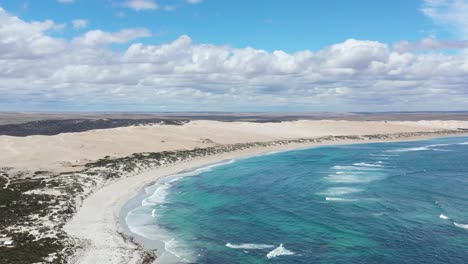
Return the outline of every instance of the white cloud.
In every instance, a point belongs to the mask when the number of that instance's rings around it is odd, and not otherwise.
[[[164,110],[213,110],[224,111],[247,110],[348,111],[428,110],[450,110],[465,109],[468,104],[468,54],[447,55],[434,53],[422,54],[409,52],[413,47],[397,50],[379,42],[352,39],[315,51],[308,50],[292,53],[281,51],[268,52],[264,50],[205,44],[195,44],[189,36],[182,36],[172,42],[159,45],[151,45],[133,42],[137,38],[150,36],[151,32],[145,29],[126,29],[116,32],[92,30],[70,41],[50,36],[46,33],[57,25],[52,21],[26,22],[0,9],[0,110],[9,110],[70,110],[158,110],[160,105],[169,106]],[[122,51],[110,49],[109,44],[129,42],[130,46]]]
[[[124,4],[124,6],[128,7],[137,11],[144,10],[154,10],[158,8],[159,7],[157,3],[153,0],[127,0]]]
[[[107,32],[100,30],[92,30],[87,32],[83,35],[75,38],[72,42],[76,44],[83,45],[105,45],[113,43],[126,43],[130,41],[138,38],[149,37],[152,35],[150,31],[146,29],[142,28],[137,28],[133,29],[124,29],[118,32]]]
[[[88,20],[82,19],[77,19],[72,21],[73,28],[78,29],[86,28],[88,26],[89,22]]]
[[[186,1],[190,4],[197,4],[202,2],[202,0],[188,0]]]
[[[468,40],[440,40],[433,38],[425,38],[421,40],[416,42],[401,41],[394,44],[393,49],[400,52],[420,51],[429,50],[442,50],[459,49],[463,49],[468,48]]]
[[[59,30],[64,28],[65,24],[56,24],[53,20],[48,20],[40,22],[35,21],[28,23],[15,16],[8,14],[4,9],[0,8],[0,36],[0,58],[27,58],[43,56],[53,54],[62,51],[66,45],[65,41],[60,39],[49,37],[45,32],[49,30]]]
[[[67,4],[73,3],[75,1],[73,0],[57,0],[57,2]]]
[[[459,36],[463,38],[468,39],[468,0],[425,0],[422,8],[422,12],[436,23],[449,26],[454,28]]]

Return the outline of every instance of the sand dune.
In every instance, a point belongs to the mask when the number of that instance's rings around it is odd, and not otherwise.
[[[158,125],[134,127],[127,127],[89,131],[78,133],[68,133],[51,136],[34,136],[22,137],[0,136],[0,145],[3,151],[0,152],[0,158],[3,166],[14,167],[18,169],[26,169],[60,171],[75,170],[71,165],[78,165],[107,156],[120,157],[139,152],[156,152],[168,150],[187,149],[210,146],[216,144],[225,144],[240,143],[309,137],[316,137],[328,135],[363,135],[367,134],[430,131],[442,129],[468,128],[468,121],[462,121],[389,122],[375,121],[370,122],[360,121],[320,121],[305,120],[292,122],[272,123],[230,122],[208,121],[193,121],[182,126],[166,125]]]

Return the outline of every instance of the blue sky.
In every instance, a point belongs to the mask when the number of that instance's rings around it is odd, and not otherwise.
[[[467,110],[468,98],[468,0],[407,0],[381,1],[359,0],[352,1],[338,0],[305,1],[185,0],[0,0],[0,110],[17,111],[318,111],[406,111],[429,110]]]
[[[442,38],[456,38],[452,32],[439,28],[426,16],[420,11],[422,2],[417,0],[404,0],[386,1],[364,0],[347,1],[341,0],[313,1],[306,0],[282,1],[221,0],[206,0],[197,4],[190,4],[182,0],[176,1],[158,1],[158,9],[136,11],[126,8],[121,2],[109,0],[75,0],[74,3],[62,4],[54,0],[29,1],[7,0],[0,0],[0,6],[26,20],[40,20],[52,19],[58,23],[68,23],[76,19],[84,19],[90,22],[87,29],[55,31],[52,35],[68,38],[75,36],[88,29],[99,29],[107,31],[117,31],[122,28],[131,27],[144,27],[154,32],[154,36],[140,41],[144,43],[162,43],[174,40],[184,34],[190,36],[195,43],[228,44],[239,48],[248,46],[272,51],[279,49],[290,52],[308,49],[314,50],[352,38],[366,40],[375,40],[389,44],[402,40],[414,41],[432,35]],[[165,6],[175,7],[173,11],[164,11]]]

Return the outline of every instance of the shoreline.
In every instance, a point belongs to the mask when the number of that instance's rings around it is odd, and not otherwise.
[[[251,157],[270,153],[305,149],[315,147],[334,145],[357,144],[412,141],[457,136],[467,136],[467,132],[457,131],[438,131],[438,132],[402,137],[398,136],[381,139],[337,139],[332,136],[330,141],[300,143],[296,142],[281,145],[259,146],[227,152],[212,154],[202,157],[197,157],[150,169],[132,176],[128,175],[113,181],[103,187],[98,189],[85,199],[73,218],[65,225],[64,229],[70,235],[79,239],[81,246],[71,259],[71,263],[152,263],[154,259],[150,254],[154,253],[146,250],[142,245],[138,244],[138,239],[126,233],[121,224],[121,216],[124,206],[142,192],[144,188],[154,184],[168,176],[191,171],[227,160]]]

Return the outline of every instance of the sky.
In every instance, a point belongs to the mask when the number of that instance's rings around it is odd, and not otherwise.
[[[394,111],[439,111],[468,110],[468,0],[396,0],[392,1],[298,0],[284,1],[234,0],[0,0],[0,111],[272,111],[277,112],[310,111],[333,112]]]

